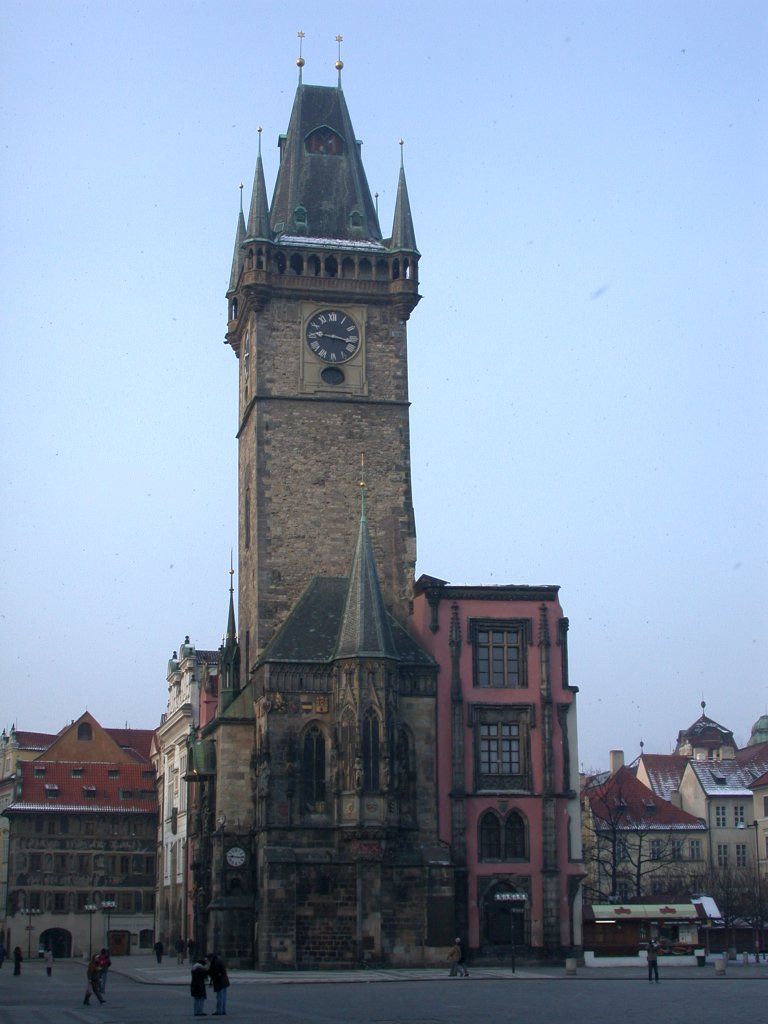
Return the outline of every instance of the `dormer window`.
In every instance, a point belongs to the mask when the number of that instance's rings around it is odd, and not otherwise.
[[[92,728],[89,723],[83,722],[78,725],[77,736],[78,741],[92,741]]]
[[[71,770],[71,774],[72,778],[80,778],[83,776],[84,770],[82,767],[73,767]]]
[[[349,219],[350,227],[354,229],[358,229],[362,228],[363,223],[363,219],[361,214],[357,211],[353,211],[350,215]]]
[[[96,787],[92,785],[87,785],[83,787],[83,797],[86,799],[95,799],[96,795]]]
[[[307,223],[307,209],[300,205],[294,211],[294,222],[297,227],[306,227]]]
[[[58,799],[60,793],[59,786],[55,784],[45,784],[45,789],[46,797],[53,800]]]
[[[321,126],[309,133],[305,140],[306,151],[312,154],[331,155],[335,156],[342,155],[344,148],[344,142],[340,135],[332,129],[326,126]]]
[[[46,773],[46,767],[35,767],[33,773],[35,778],[44,778]]]

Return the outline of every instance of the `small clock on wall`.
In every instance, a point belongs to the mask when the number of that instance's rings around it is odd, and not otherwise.
[[[342,309],[322,309],[314,313],[308,321],[305,328],[305,337],[308,348],[320,359],[327,364],[338,364],[348,362],[360,349],[360,331],[356,322],[350,314]]]
[[[234,846],[228,849],[226,853],[226,861],[230,867],[240,867],[246,862],[246,852],[242,847]]]

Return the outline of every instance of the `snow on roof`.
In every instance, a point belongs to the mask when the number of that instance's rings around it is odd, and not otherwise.
[[[751,781],[751,776],[733,759],[724,759],[716,761],[690,761],[691,768],[695,774],[704,792],[709,796],[738,796],[751,797],[752,793],[748,787]]]
[[[305,247],[320,247],[324,248],[331,247],[344,250],[355,251],[387,252],[387,248],[380,243],[366,240],[334,239],[314,237],[281,235],[277,240],[282,244]]]
[[[651,789],[665,800],[670,801],[673,792],[679,790],[681,780],[689,759],[683,755],[670,754],[666,755],[650,754],[643,754],[641,760],[646,772]]]

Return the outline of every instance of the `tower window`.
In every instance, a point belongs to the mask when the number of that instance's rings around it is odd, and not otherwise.
[[[501,827],[497,815],[491,811],[487,811],[480,820],[479,838],[480,856],[480,861],[501,860]]]
[[[340,743],[343,760],[343,777],[342,784],[344,790],[349,791],[354,790],[354,776],[356,753],[356,748],[354,728],[354,720],[352,714],[349,710],[342,718]]]
[[[350,215],[349,219],[350,227],[354,229],[362,228],[363,223],[363,219],[361,214],[357,211],[353,211]]]
[[[307,223],[307,210],[302,206],[297,206],[294,211],[294,222],[296,226],[302,227],[306,227]]]
[[[344,152],[344,142],[340,135],[332,129],[326,126],[321,126],[310,132],[306,138],[305,143],[307,153],[337,156]]]
[[[524,860],[528,859],[527,846],[527,830],[525,820],[519,812],[513,811],[506,817],[504,828],[504,854],[505,860]]]
[[[302,256],[295,252],[290,259],[290,266],[291,272],[298,276],[303,275],[304,269],[304,261]]]
[[[302,756],[302,777],[303,799],[306,809],[310,811],[319,811],[325,800],[325,740],[320,728],[313,724],[307,731],[304,738]]]
[[[474,686],[486,688],[520,688],[526,686],[525,657],[527,630],[531,625],[525,620],[473,620],[470,624],[470,636],[474,653]]]
[[[338,262],[334,256],[330,256],[325,259],[324,264],[325,275],[332,278],[338,276]]]
[[[375,712],[369,708],[364,717],[363,722],[362,744],[363,754],[363,790],[367,793],[377,793],[380,787],[379,776],[380,749],[379,728],[379,719]]]

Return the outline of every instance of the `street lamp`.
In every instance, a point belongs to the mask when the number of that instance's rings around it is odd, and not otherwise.
[[[83,909],[89,916],[89,960],[92,956],[92,931],[93,915],[99,908],[94,904],[85,904]]]
[[[27,960],[31,959],[31,935],[33,928],[31,921],[32,917],[41,913],[40,909],[28,907],[19,908],[19,913],[27,916],[28,922],[26,928],[28,932],[28,953]]]
[[[106,946],[108,953],[110,950],[110,924],[111,914],[116,908],[116,902],[112,899],[102,900],[101,906],[101,910],[107,913],[107,921]]]

